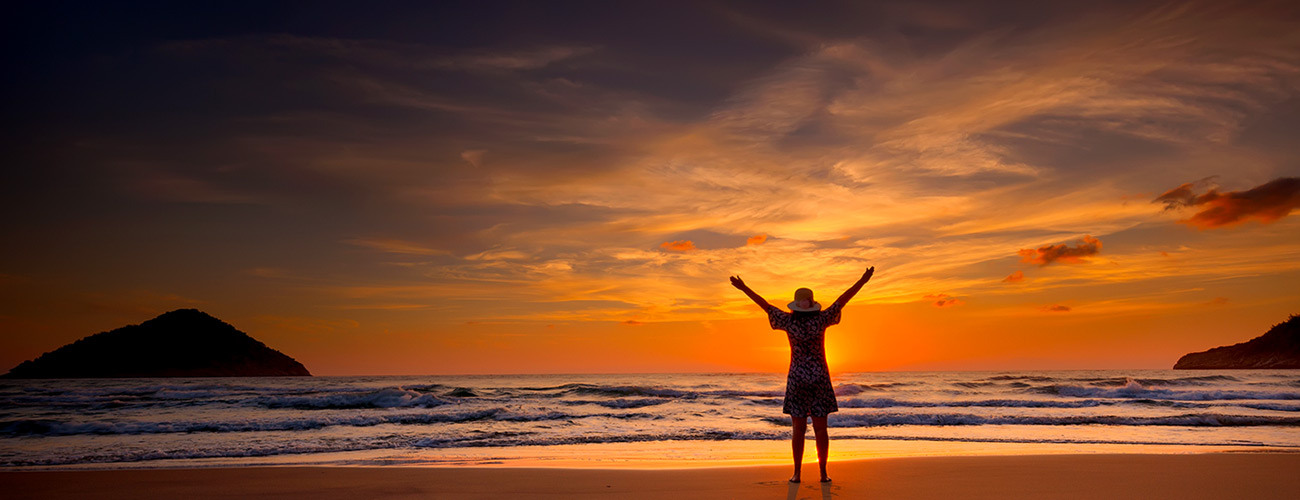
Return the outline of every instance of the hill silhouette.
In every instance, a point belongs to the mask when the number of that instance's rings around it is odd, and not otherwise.
[[[1263,335],[1246,342],[1228,346],[1218,347],[1202,352],[1191,353],[1183,356],[1174,365],[1173,369],[1300,369],[1300,315],[1291,315],[1287,321],[1276,325]]]
[[[231,325],[196,309],[180,309],[165,313],[138,325],[131,325],[89,336],[21,364],[12,369],[4,378],[77,378],[263,376],[310,376],[308,370],[296,360],[259,342]]]

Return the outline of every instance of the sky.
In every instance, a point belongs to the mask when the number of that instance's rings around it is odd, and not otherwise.
[[[827,305],[872,265],[877,272],[826,335],[831,371],[1170,368],[1181,354],[1249,340],[1300,311],[1300,98],[1300,7],[1288,2],[700,2],[426,2],[344,6],[324,3],[33,3],[12,8],[5,20],[5,160],[0,173],[0,370],[80,338],[182,308],[199,308],[300,361],[316,375],[783,371],[789,361],[787,340],[727,278],[737,274],[772,304],[784,307],[797,287],[809,287]]]

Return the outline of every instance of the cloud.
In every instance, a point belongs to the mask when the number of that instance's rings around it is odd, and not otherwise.
[[[690,240],[676,240],[674,241],[666,242],[661,244],[660,247],[667,250],[685,252],[696,250],[695,244]]]
[[[944,294],[931,294],[922,297],[928,299],[935,299],[934,306],[939,308],[959,306],[965,303],[963,300]]]
[[[539,69],[564,60],[592,53],[596,49],[592,47],[576,46],[553,46],[510,52],[468,54],[444,59],[435,64],[445,69],[477,71],[514,71]]]
[[[482,166],[483,160],[486,150],[476,149],[466,150],[461,153],[461,158],[476,168]]]
[[[169,202],[215,204],[266,204],[268,200],[241,191],[236,187],[229,187],[220,182],[163,170],[149,170],[149,167],[128,164],[128,168],[134,168],[139,171],[138,177],[128,178],[126,188],[135,194],[152,199]]]
[[[1098,239],[1086,234],[1074,248],[1064,244],[1042,246],[1036,249],[1022,249],[1017,252],[1021,257],[1021,262],[1045,266],[1052,263],[1084,263],[1086,258],[1098,254],[1102,247],[1102,242]]]
[[[980,297],[988,288],[1022,292],[1023,271],[993,283],[979,263],[1007,256],[1008,250],[1118,232],[1150,219],[1154,205],[1120,202],[1119,197],[1173,169],[1149,156],[1154,142],[1170,163],[1211,152],[1212,166],[1178,164],[1186,180],[1199,178],[1236,158],[1267,156],[1240,125],[1262,123],[1274,101],[1294,98],[1294,50],[1294,30],[1224,10],[1225,23],[1208,22],[1191,7],[1149,15],[1127,11],[993,31],[1020,21],[952,15],[971,26],[924,47],[888,34],[905,31],[856,25],[808,32],[825,35],[797,51],[751,51],[745,60],[694,72],[693,54],[652,67],[619,43],[597,51],[552,46],[520,32],[520,45],[479,50],[377,41],[297,38],[248,38],[239,52],[212,47],[229,60],[204,67],[237,69],[232,87],[278,93],[252,101],[276,106],[265,116],[212,116],[215,125],[239,118],[239,136],[201,140],[225,164],[260,158],[241,175],[181,172],[186,180],[162,179],[145,189],[153,195],[238,203],[246,193],[293,200],[306,214],[337,215],[336,207],[357,207],[350,216],[303,226],[325,232],[313,239],[355,244],[351,262],[321,267],[380,306],[454,303],[449,315],[620,322],[629,317],[715,319],[753,312],[743,295],[716,296],[717,277],[740,272],[757,288],[841,287],[869,263],[889,270],[889,280],[876,280],[864,293],[887,302],[914,302],[916,290],[945,290]],[[1208,246],[1199,254],[1222,264],[1190,270],[1171,264],[1130,271],[1131,280],[1240,270],[1240,266],[1294,266],[1294,248],[1251,243],[1238,249],[1267,256],[1247,263],[1242,255]],[[1043,265],[1085,259],[1071,241],[1020,255]],[[721,305],[710,312],[677,313],[682,294]],[[394,259],[392,254],[437,255],[441,248],[465,259]],[[432,260],[378,273],[361,264],[389,265],[394,260]],[[509,296],[512,309],[473,307],[475,302]],[[1088,280],[1101,266],[1083,266],[1071,280]],[[315,107],[280,95],[322,96]],[[1052,288],[1060,282],[1036,274],[1033,287]],[[156,155],[157,145],[139,140],[138,155]],[[928,298],[938,307],[959,305],[960,298]],[[743,235],[764,249],[735,248]],[[1214,136],[1244,139],[1216,144]],[[222,106],[242,114],[247,106]]]
[[[1215,191],[1215,181],[1218,176],[1212,176],[1190,183],[1185,183],[1164,193],[1153,200],[1152,203],[1165,203],[1165,211],[1170,211],[1182,207],[1195,205],[1196,199],[1195,190],[1201,187],[1209,186],[1211,192]]]
[[[343,241],[346,243],[388,253],[415,255],[449,255],[449,252],[441,250],[429,248],[416,243],[397,239],[385,238],[353,238]]]
[[[352,330],[357,328],[361,325],[357,321],[348,319],[325,319],[310,317],[273,315],[258,315],[250,319],[263,328],[272,329],[287,332],[310,334],[329,334]]]
[[[643,324],[644,323],[636,320],[627,320],[622,323],[622,324],[632,326],[638,326]]]
[[[1225,305],[1231,303],[1229,299],[1225,297],[1216,297],[1206,303],[1206,305],[1218,306]]]
[[[433,306],[429,304],[402,304],[352,304],[337,306],[336,308],[342,310],[369,310],[392,311],[403,311],[427,309]]]
[[[420,70],[433,69],[470,72],[509,72],[541,69],[559,62],[597,52],[597,46],[555,45],[524,49],[507,49],[464,51],[453,55],[437,55],[438,47],[421,44],[392,41],[304,36],[279,34],[269,36],[242,36],[223,39],[207,39],[174,41],[161,44],[158,49],[167,53],[195,57],[224,53],[249,54],[258,59],[277,64],[319,60],[367,68],[382,68],[388,70]]]
[[[1063,305],[1057,305],[1053,305],[1045,308],[1042,310],[1049,312],[1071,312],[1071,307]]]
[[[1282,177],[1245,191],[1220,192],[1217,188],[1211,187],[1203,194],[1197,195],[1195,191],[1206,180],[1183,184],[1155,198],[1152,203],[1164,203],[1167,210],[1189,207],[1199,207],[1199,211],[1190,217],[1179,222],[1203,230],[1236,225],[1254,219],[1263,224],[1271,223],[1289,215],[1292,211],[1300,207],[1300,177]]]

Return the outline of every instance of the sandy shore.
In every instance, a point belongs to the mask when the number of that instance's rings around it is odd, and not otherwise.
[[[1190,455],[1077,455],[898,458],[832,463],[833,483],[788,484],[788,467],[766,466],[663,470],[564,469],[465,467],[417,468],[273,467],[108,471],[0,472],[0,489],[8,499],[264,498],[326,500],[434,498],[443,499],[509,498],[536,499],[569,498],[683,499],[688,498],[784,498],[788,499],[865,498],[876,500],[900,498],[969,499],[992,498],[1055,499],[1060,498],[1153,499],[1296,498],[1300,493],[1300,454],[1235,453]],[[805,477],[817,478],[815,465],[805,464]]]

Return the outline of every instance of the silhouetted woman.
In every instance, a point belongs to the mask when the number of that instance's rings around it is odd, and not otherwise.
[[[787,304],[792,312],[788,313],[772,305],[752,290],[737,275],[730,278],[732,285],[742,291],[767,313],[772,328],[786,331],[791,349],[791,354],[783,412],[791,415],[794,470],[791,482],[800,482],[804,443],[808,416],[812,419],[816,441],[822,483],[830,481],[826,470],[829,445],[827,430],[828,413],[839,411],[827,365],[824,347],[824,335],[826,327],[840,323],[841,309],[871,278],[875,270],[872,266],[866,270],[860,279],[825,310],[813,298],[813,291],[804,287],[795,291],[795,300]]]

